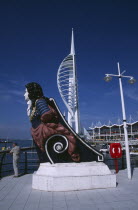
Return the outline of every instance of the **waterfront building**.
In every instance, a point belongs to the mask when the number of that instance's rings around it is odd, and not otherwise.
[[[124,131],[123,124],[114,124],[108,123],[108,125],[98,125],[94,126],[94,125],[89,128],[88,131],[90,135],[92,140],[110,141],[111,140],[120,141],[124,140]],[[138,121],[136,121],[132,123],[127,123],[128,137],[129,140],[137,140],[138,138]]]

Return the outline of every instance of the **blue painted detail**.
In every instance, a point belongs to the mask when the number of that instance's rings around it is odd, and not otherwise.
[[[39,99],[36,103],[36,110],[33,117],[32,122],[31,120],[32,126],[33,128],[37,128],[41,123],[41,120],[40,119],[43,114],[51,110],[49,109],[51,108],[49,108],[47,103],[45,99]]]
[[[40,116],[44,114],[46,112],[50,111],[50,110],[47,103],[45,99],[39,99],[36,103],[36,109],[38,112]]]

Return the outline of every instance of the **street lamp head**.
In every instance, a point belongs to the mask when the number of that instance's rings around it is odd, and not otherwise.
[[[128,82],[131,84],[134,84],[136,81],[137,80],[133,78],[135,77],[131,77]]]
[[[104,79],[106,82],[110,82],[112,79],[112,77],[107,74],[106,75],[104,78]]]

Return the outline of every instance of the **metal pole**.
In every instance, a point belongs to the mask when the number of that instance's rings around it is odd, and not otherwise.
[[[120,136],[121,138],[121,126],[119,126]]]
[[[132,124],[131,122],[131,140],[133,139],[132,136],[133,137]]]
[[[28,161],[27,158],[27,152],[23,153],[25,154],[25,164],[24,173],[27,174],[28,163],[26,162]]]
[[[94,127],[93,129],[93,141],[94,139],[94,134],[95,136]]]
[[[99,140],[100,138],[100,126],[99,128]]]
[[[122,110],[123,120],[124,130],[125,140],[126,156],[127,165],[128,179],[131,179],[131,171],[130,156],[129,150],[128,135],[127,131],[126,116],[125,109],[124,98],[122,84],[121,76],[120,72],[120,68],[119,63],[117,63],[118,67],[119,79],[120,92],[121,98]]]

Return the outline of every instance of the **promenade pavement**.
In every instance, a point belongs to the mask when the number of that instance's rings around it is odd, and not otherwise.
[[[33,190],[31,186],[32,178],[32,174],[28,174],[17,178],[13,178],[13,176],[9,176],[1,179],[0,182],[0,210],[60,210],[98,210],[96,209],[103,210],[128,210],[126,209],[134,210],[138,210],[138,168],[133,169],[133,175],[132,180],[128,180],[127,175],[127,170],[121,170],[117,175],[117,187],[115,188],[106,189],[86,190],[81,191],[61,192],[48,192],[36,190]]]

